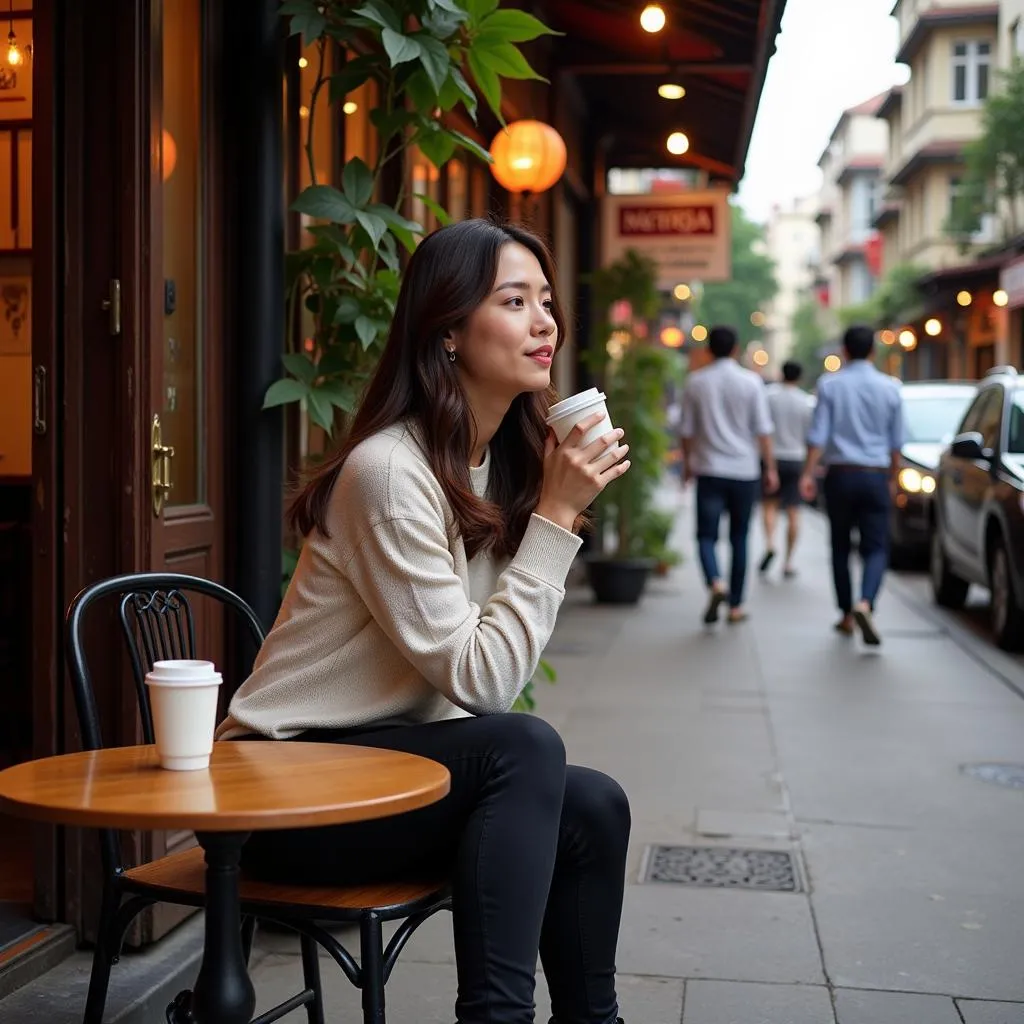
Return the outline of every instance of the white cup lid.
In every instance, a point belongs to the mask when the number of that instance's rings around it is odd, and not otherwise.
[[[561,401],[550,407],[545,421],[549,423],[568,414],[576,412],[589,405],[596,404],[606,399],[606,395],[595,388],[591,388]]]
[[[146,677],[147,681],[151,680],[160,683],[183,685],[192,684],[209,684],[221,682],[221,674],[217,672],[213,662],[204,660],[173,659],[156,661]]]

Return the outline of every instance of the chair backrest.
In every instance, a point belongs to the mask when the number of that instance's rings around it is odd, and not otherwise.
[[[218,583],[190,575],[170,573],[138,573],[106,579],[86,587],[70,604],[66,618],[65,644],[84,749],[93,750],[103,747],[99,716],[84,647],[85,613],[104,598],[117,597],[119,620],[129,653],[145,742],[154,743],[151,709],[144,677],[156,660],[193,658],[204,653],[196,651],[193,613],[187,595],[191,593],[205,596],[221,602],[233,611],[244,624],[257,651],[264,640],[264,630],[252,609],[243,599]],[[100,830],[102,858],[107,875],[120,871],[122,861],[119,835],[115,830]]]
[[[103,747],[99,716],[84,647],[85,614],[97,601],[117,595],[119,620],[129,653],[145,742],[154,743],[151,711],[145,676],[156,660],[194,658],[203,654],[196,651],[194,619],[187,593],[203,595],[221,602],[236,613],[247,628],[257,650],[264,640],[264,632],[254,612],[244,600],[222,585],[200,577],[173,573],[138,573],[107,579],[88,586],[72,601],[67,613],[65,642],[78,718],[85,750]]]

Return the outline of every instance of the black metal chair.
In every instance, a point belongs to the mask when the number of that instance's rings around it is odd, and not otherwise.
[[[330,889],[266,883],[244,877],[240,885],[245,956],[249,958],[257,919],[272,921],[299,934],[304,986],[296,995],[254,1019],[253,1024],[267,1024],[304,1005],[310,1024],[325,1024],[317,947],[322,945],[361,993],[365,1024],[385,1024],[385,985],[401,951],[416,928],[434,913],[451,907],[447,885],[402,882]],[[141,573],[110,578],[87,587],[72,602],[67,613],[66,646],[84,749],[94,750],[104,746],[83,640],[86,613],[98,600],[117,596],[119,619],[129,652],[145,743],[155,742],[145,677],[155,660],[201,657],[196,649],[193,613],[187,595],[192,592],[221,602],[235,614],[258,650],[265,636],[253,611],[240,597],[221,585],[199,577],[169,573]],[[117,831],[100,830],[104,878],[101,916],[83,1024],[102,1023],[112,963],[117,963],[127,930],[140,912],[158,902],[202,908],[205,901],[203,853],[198,847],[134,867],[125,867]],[[360,963],[323,925],[357,922],[360,934]],[[385,949],[381,924],[401,919],[401,923]]]

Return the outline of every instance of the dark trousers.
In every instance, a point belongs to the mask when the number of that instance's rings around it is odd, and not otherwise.
[[[859,551],[863,564],[860,598],[874,608],[888,562],[889,552],[889,520],[891,499],[888,472],[879,470],[832,469],[825,477],[824,491],[831,532],[832,568],[837,603],[843,613],[848,614],[853,606],[850,560],[852,548],[851,532],[855,527],[859,535]]]
[[[729,517],[729,535],[731,551],[729,603],[732,608],[742,606],[747,568],[747,542],[752,512],[759,490],[759,480],[738,480],[700,475],[697,479],[696,499],[697,503],[697,536],[700,559],[706,582],[709,586],[720,577],[716,552],[721,516],[727,512]]]
[[[557,1024],[609,1024],[616,1019],[615,962],[630,823],[628,800],[616,781],[596,771],[567,765],[563,742],[551,726],[529,714],[506,714],[351,734],[314,729],[297,738],[351,743],[416,753],[444,764],[451,773],[451,794],[433,806],[376,821],[314,829],[254,833],[242,853],[246,870],[266,879],[314,884],[359,884],[392,878],[452,877],[453,921],[458,975],[457,1019],[462,1024],[526,1024],[533,1021],[536,962],[540,954]]]

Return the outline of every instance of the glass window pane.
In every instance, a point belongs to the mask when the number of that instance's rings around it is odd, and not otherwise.
[[[967,47],[966,43],[956,43],[953,47],[953,54],[957,57],[965,57],[967,52]]]
[[[201,0],[177,0],[172,4],[163,4],[162,219],[162,294],[164,309],[164,339],[161,419],[164,443],[176,448],[171,471],[173,487],[168,500],[171,505],[200,504],[205,498],[204,400],[203,315],[203,135],[201,63],[202,43]]]
[[[966,100],[966,67],[963,65],[956,65],[954,69],[954,100],[958,101],[962,101]]]
[[[987,98],[989,91],[989,64],[987,62],[978,64],[977,71],[977,93],[975,99],[982,101]]]
[[[979,56],[986,56],[990,54],[991,46],[989,42],[979,42],[977,45],[977,52]]]

